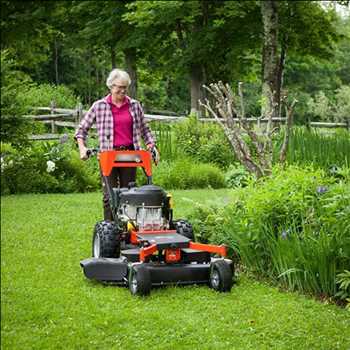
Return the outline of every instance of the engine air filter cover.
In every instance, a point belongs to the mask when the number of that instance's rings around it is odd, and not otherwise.
[[[120,204],[127,204],[135,206],[162,206],[166,201],[166,193],[161,187],[153,185],[145,185],[138,188],[136,187],[130,189],[130,190],[120,193]]]

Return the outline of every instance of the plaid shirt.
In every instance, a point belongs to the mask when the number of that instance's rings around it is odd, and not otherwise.
[[[98,135],[100,152],[113,149],[113,140],[114,136],[113,129],[113,117],[110,105],[107,101],[107,96],[102,99],[95,102],[93,104],[80,123],[75,134],[75,139],[82,138],[85,142],[89,130],[95,121]],[[126,96],[129,101],[129,110],[133,120],[133,143],[135,150],[141,149],[141,135],[146,145],[150,144],[155,145],[155,139],[144,117],[143,109],[138,101]]]

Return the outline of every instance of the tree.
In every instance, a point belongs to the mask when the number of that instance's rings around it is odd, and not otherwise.
[[[84,38],[84,40],[93,46],[106,49],[110,51],[111,68],[116,68],[118,51],[123,53],[124,59],[124,67],[128,72],[132,81],[129,92],[131,96],[136,98],[137,94],[137,71],[138,49],[143,43],[144,34],[137,28],[133,24],[123,20],[123,16],[129,11],[127,5],[133,1],[90,1],[86,2],[77,2],[71,11],[78,20],[79,26],[79,36]]]
[[[46,61],[50,53],[50,42],[56,34],[56,31],[47,19],[54,10],[56,6],[56,2],[18,1],[2,1],[1,8],[1,50],[8,49],[8,51],[16,61],[17,66],[25,72],[29,72],[36,69],[39,65]]]
[[[258,178],[271,175],[273,150],[272,137],[276,129],[273,128],[272,119],[272,113],[269,114],[266,129],[258,128],[258,130],[254,130],[247,120],[246,115],[242,87],[242,83],[238,83],[238,98],[234,94],[229,84],[224,84],[220,82],[206,87],[204,88],[214,97],[215,107],[213,107],[210,101],[206,98],[205,103],[200,102],[203,107],[211,114],[223,129],[227,138],[231,145],[234,153],[241,164]],[[280,150],[279,159],[282,164],[285,161],[288,148],[289,139],[293,121],[293,113],[296,99],[289,106],[285,103],[287,120],[284,140]],[[243,135],[247,134],[247,138]]]
[[[17,64],[11,57],[8,50],[1,50],[1,132],[0,134],[2,142],[8,142],[17,145],[26,141],[26,135],[28,132],[29,122],[25,119],[22,116],[26,110],[25,106],[21,103],[18,97],[19,92],[26,88],[31,82],[30,78],[25,74],[17,69]]]
[[[335,26],[336,20],[335,11],[325,11],[318,2],[294,1],[282,1],[268,0],[270,1],[260,1],[264,26],[263,57],[262,63],[263,81],[263,88],[262,92],[263,100],[268,106],[263,111],[268,114],[271,109],[274,115],[278,116],[281,110],[280,106],[281,98],[281,91],[283,87],[283,77],[288,51],[290,56],[302,56],[303,64],[308,57],[328,59],[334,55],[334,44],[341,38]],[[310,83],[314,80],[310,78]]]
[[[273,0],[267,0],[265,1],[261,1],[261,10],[263,25],[263,48],[262,71],[262,96],[263,100],[262,111],[262,115],[276,117],[278,114],[278,104],[277,99],[279,94],[277,92],[277,80],[278,72],[277,74],[278,67],[277,63],[278,61],[277,57],[278,33],[278,14],[277,1]]]

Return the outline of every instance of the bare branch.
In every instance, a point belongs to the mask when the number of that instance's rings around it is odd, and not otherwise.
[[[205,103],[199,101],[199,105],[204,107],[210,113],[223,129],[226,136],[231,145],[238,160],[251,172],[255,174],[258,178],[271,173],[272,156],[271,127],[264,136],[259,136],[250,126],[247,122],[242,89],[242,82],[238,86],[238,92],[240,100],[240,107],[238,112],[235,105],[235,97],[229,84],[224,84],[221,80],[217,83],[212,83],[208,86],[203,86],[214,98],[216,104],[214,108],[206,98]],[[252,146],[247,143],[243,136],[246,133],[251,141]],[[254,147],[256,156],[252,157],[252,147]],[[238,117],[238,122],[234,121],[236,116]],[[273,122],[270,119],[270,125]]]
[[[245,119],[245,113],[244,102],[242,88],[243,83],[241,82],[239,82],[238,85],[238,90],[240,99],[241,109],[241,118],[244,119]]]

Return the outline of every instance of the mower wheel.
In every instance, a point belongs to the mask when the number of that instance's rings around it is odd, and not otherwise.
[[[128,281],[129,285],[129,289],[132,295],[134,295],[145,296],[149,294],[151,289],[151,278],[149,270],[145,267],[141,265],[131,266],[130,268]]]
[[[187,221],[185,220],[176,220],[178,221],[173,221],[174,229],[176,229],[177,233],[192,240],[194,240],[194,236],[193,229],[192,225]]]
[[[222,292],[228,292],[231,290],[233,282],[232,283],[232,278],[233,276],[231,268],[229,264],[223,260],[218,260],[216,261],[211,263],[210,274],[210,279],[209,283],[211,288],[217,291]]]
[[[118,258],[120,255],[120,247],[119,234],[118,229],[114,223],[109,221],[103,221],[96,223],[93,234],[92,245],[92,256],[96,258],[100,258],[104,257],[109,258]]]

